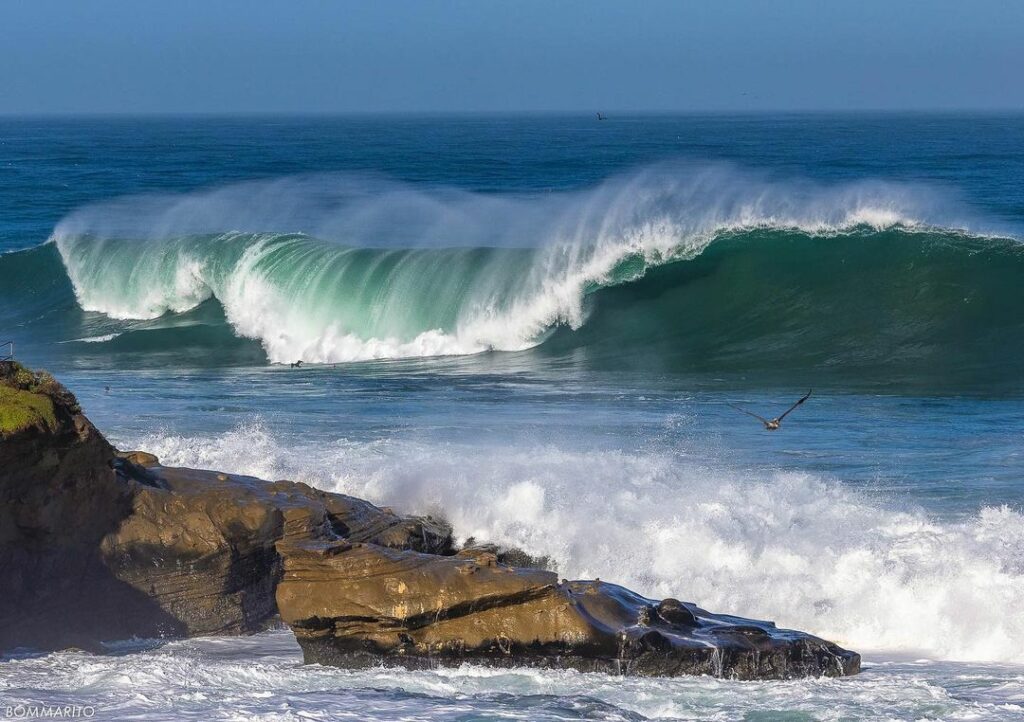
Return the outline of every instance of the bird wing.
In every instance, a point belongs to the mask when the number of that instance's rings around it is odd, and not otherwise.
[[[741,412],[757,419],[763,423],[767,425],[768,420],[758,415],[733,404],[729,403],[728,406]]]
[[[807,394],[801,398],[796,402],[785,412],[776,419],[780,422],[791,412],[806,401],[812,394],[813,390],[809,390]]]

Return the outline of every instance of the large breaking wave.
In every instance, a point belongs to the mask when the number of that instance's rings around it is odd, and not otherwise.
[[[52,235],[63,269],[42,249],[0,259],[0,277],[24,274],[13,266],[33,263],[43,278],[66,273],[82,316],[72,338],[91,341],[89,353],[190,348],[244,347],[247,363],[255,355],[242,339],[254,339],[269,362],[339,362],[532,350],[537,357],[571,357],[606,366],[644,366],[688,371],[844,372],[878,380],[938,377],[968,381],[1010,379],[1024,345],[1024,316],[1018,299],[1024,278],[1024,251],[1016,240],[979,233],[948,197],[920,186],[875,182],[824,185],[720,167],[655,166],[583,191],[527,195],[492,195],[403,184],[374,177],[322,176],[250,183],[181,195],[127,198],[83,208],[62,220]],[[50,279],[57,292],[67,293],[66,280]]]

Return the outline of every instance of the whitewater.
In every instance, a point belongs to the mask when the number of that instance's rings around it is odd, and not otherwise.
[[[487,539],[551,557],[566,578],[610,578],[651,598],[686,597],[715,609],[742,610],[791,628],[808,629],[858,650],[917,653],[941,660],[1024,662],[1024,620],[1014,612],[1024,601],[1024,519],[1018,509],[988,506],[962,519],[945,521],[920,509],[887,509],[879,500],[817,475],[782,471],[738,471],[715,461],[711,452],[680,448],[624,452],[620,450],[573,449],[544,444],[503,446],[383,441],[372,443],[339,442],[314,449],[281,442],[265,425],[255,422],[212,438],[156,434],[130,440],[132,446],[152,450],[167,464],[205,468],[230,468],[262,478],[289,478],[385,504],[400,502],[403,511],[428,510],[446,515],[460,538]]]

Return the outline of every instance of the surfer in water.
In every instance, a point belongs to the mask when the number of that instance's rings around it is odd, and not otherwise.
[[[291,363],[290,366],[292,368],[299,368],[301,367],[303,362],[302,360],[298,360],[298,361]]]
[[[805,402],[811,395],[814,390],[809,390],[808,393],[797,401],[781,415],[772,419],[767,419],[733,404],[727,404],[731,407],[741,412],[758,419],[768,431],[774,431],[779,429],[784,418],[790,413]]]

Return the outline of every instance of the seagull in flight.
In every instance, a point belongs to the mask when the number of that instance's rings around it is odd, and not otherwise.
[[[766,430],[770,431],[774,431],[779,429],[784,418],[790,413],[807,400],[811,395],[813,390],[809,390],[808,393],[797,401],[781,415],[772,419],[768,419],[730,403],[729,406],[739,411],[757,419],[764,425]]]

